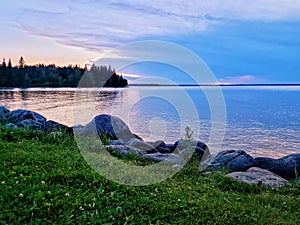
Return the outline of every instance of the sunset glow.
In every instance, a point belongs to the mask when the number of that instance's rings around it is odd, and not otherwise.
[[[0,24],[3,29],[0,39],[1,45],[0,59],[4,58],[11,59],[15,65],[22,55],[28,65],[40,63],[62,65],[76,64],[82,66],[98,60],[108,51],[122,45],[141,40],[160,40],[172,42],[187,48],[204,60],[220,82],[246,82],[281,83],[300,83],[299,77],[300,65],[298,54],[300,50],[300,15],[300,2],[291,0],[284,1],[279,0],[275,3],[265,0],[255,0],[247,5],[242,1],[227,0],[221,6],[217,0],[207,2],[199,1],[186,2],[182,1],[155,1],[155,4],[143,1],[127,1],[117,2],[89,1],[83,0],[74,2],[69,0],[63,1],[42,1],[37,4],[34,0],[22,1],[13,0],[0,2]],[[138,79],[137,70],[126,71],[129,77]],[[160,74],[154,66],[153,68],[147,68],[147,74]]]

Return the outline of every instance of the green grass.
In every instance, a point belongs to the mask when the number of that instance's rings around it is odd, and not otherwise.
[[[270,190],[255,186],[251,186],[237,182],[225,177],[221,172],[209,175],[199,175],[198,170],[198,162],[194,158],[177,174],[171,178],[159,184],[140,187],[124,186],[105,179],[89,167],[81,155],[73,138],[67,135],[60,136],[46,135],[41,132],[25,130],[16,130],[0,128],[0,224],[186,224],[300,224],[300,215],[298,211],[300,207],[300,183],[296,182],[289,186],[276,190]]]

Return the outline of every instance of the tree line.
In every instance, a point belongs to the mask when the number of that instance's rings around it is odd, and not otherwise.
[[[26,65],[23,56],[19,60],[18,65],[13,66],[10,59],[6,62],[5,57],[0,65],[0,87],[17,87],[21,88],[34,87],[76,87],[79,85],[85,87],[126,87],[128,84],[127,80],[120,75],[116,74],[116,71],[109,66],[97,66],[93,64],[89,70],[87,67],[83,68],[77,65],[73,66],[72,65],[66,66],[57,66],[54,64],[46,65],[42,64],[32,65]]]

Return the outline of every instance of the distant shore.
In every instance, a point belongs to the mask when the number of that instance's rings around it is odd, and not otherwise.
[[[219,86],[300,86],[300,84],[129,84],[129,86],[152,86],[169,87],[177,86],[188,87],[193,87],[210,86],[214,86],[212,87]]]

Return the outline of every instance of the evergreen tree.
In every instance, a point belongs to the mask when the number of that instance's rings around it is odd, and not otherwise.
[[[25,66],[25,61],[23,57],[21,56],[19,60],[19,68],[24,68]]]
[[[8,64],[6,70],[6,75],[5,73],[6,79],[6,85],[7,87],[11,87],[14,86],[13,83],[13,75],[12,66],[11,59],[9,59]]]
[[[5,58],[3,58],[3,59],[0,70],[0,84],[1,86],[5,86],[5,80],[6,66]]]
[[[4,57],[0,67],[0,86],[5,87],[33,87],[37,86],[44,87],[50,86],[61,87],[63,86],[76,87],[80,80],[80,84],[86,87],[123,87],[127,86],[127,80],[120,76],[116,74],[115,70],[110,67],[112,66],[100,66],[92,65],[90,69],[85,68],[81,68],[77,65],[73,66],[72,65],[61,67],[57,66],[54,64],[49,65],[39,64],[32,66],[26,66],[24,58],[20,57],[19,61],[17,66],[13,67],[10,58],[7,65]],[[85,74],[84,78],[83,76],[84,72]],[[81,82],[82,76],[83,80]]]

